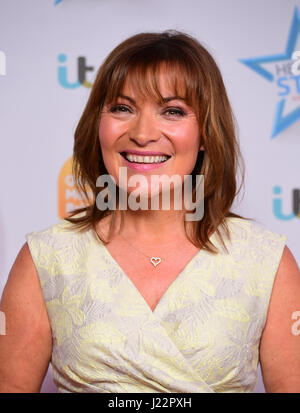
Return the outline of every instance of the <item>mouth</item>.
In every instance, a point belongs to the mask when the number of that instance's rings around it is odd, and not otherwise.
[[[146,164],[160,164],[165,162],[172,157],[169,155],[138,155],[125,152],[120,152],[121,156],[127,161],[131,163]]]

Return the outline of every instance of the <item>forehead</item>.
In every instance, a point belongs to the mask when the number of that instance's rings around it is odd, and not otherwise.
[[[167,70],[161,70],[157,73],[151,73],[151,71],[146,72],[143,77],[139,76],[129,73],[125,79],[123,86],[122,91],[130,92],[135,95],[141,95],[141,97],[156,98],[160,96],[160,95],[165,96],[180,94],[183,98],[186,93],[185,81],[181,78],[174,79],[174,75],[170,77],[166,71]]]
[[[175,66],[167,67],[165,63],[158,66],[138,67],[131,68],[125,77],[123,82],[119,84],[119,88],[115,88],[114,98],[121,94],[134,97],[138,99],[145,99],[163,102],[163,98],[171,96],[179,96],[184,99],[186,99],[187,91],[185,78]]]

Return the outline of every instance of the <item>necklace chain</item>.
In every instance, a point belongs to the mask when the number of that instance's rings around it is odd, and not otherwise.
[[[133,248],[142,254],[150,259],[150,261],[153,265],[155,267],[162,262],[162,259],[166,259],[161,257],[150,256],[144,253],[135,247],[127,240],[120,234],[119,234],[124,240],[125,241]],[[175,253],[172,253],[167,256],[173,255]]]

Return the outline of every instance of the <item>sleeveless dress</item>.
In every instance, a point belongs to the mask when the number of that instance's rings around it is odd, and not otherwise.
[[[93,229],[81,233],[73,229],[73,225],[64,219],[46,229],[25,234],[38,273],[52,331],[53,345],[51,362],[54,380],[59,392],[146,393],[181,393],[252,392],[256,385],[260,338],[265,324],[274,280],[287,238],[271,231],[258,223],[238,218],[227,218],[231,234],[231,242],[224,238],[229,254],[221,246],[215,233],[209,238],[221,251],[217,256],[201,249],[183,269],[164,294],[153,312],[135,286],[109,252]]]

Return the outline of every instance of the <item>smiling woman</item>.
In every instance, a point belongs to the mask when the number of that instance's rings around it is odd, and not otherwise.
[[[232,112],[220,71],[211,55],[201,44],[190,36],[174,31],[168,31],[163,33],[140,33],[124,41],[112,51],[99,69],[89,100],[76,130],[73,161],[73,174],[80,190],[85,195],[91,206],[77,211],[86,213],[82,216],[68,219],[80,228],[96,227],[104,216],[111,215],[111,230],[115,225],[116,215],[110,211],[99,211],[94,200],[101,189],[95,187],[97,176],[110,173],[117,181],[117,169],[121,166],[127,166],[129,174],[138,171],[149,171],[170,176],[174,174],[193,176],[193,190],[196,191],[196,176],[202,173],[205,177],[204,190],[204,207],[206,212],[201,222],[195,222],[191,231],[191,242],[196,246],[212,252],[218,251],[208,238],[211,233],[216,232],[225,247],[220,231],[220,226],[230,238],[225,217],[239,217],[229,210],[243,183],[243,163],[236,137]],[[149,165],[147,158],[135,163],[131,156],[150,156],[157,153],[168,156],[168,159]],[[90,201],[85,187],[91,188],[95,198]],[[236,181],[239,170],[242,179],[238,190]],[[162,233],[158,239],[153,239],[153,242],[162,240]],[[136,226],[137,213],[134,220]],[[124,220],[123,213],[120,220]]]
[[[242,164],[230,105],[219,69],[209,52],[192,36],[175,30],[159,33],[139,33],[124,41],[113,50],[100,67],[89,99],[75,132],[73,173],[77,186],[86,197],[89,204],[47,229],[30,233],[13,266],[1,302],[1,310],[6,314],[7,332],[0,339],[0,391],[39,391],[50,361],[53,367],[54,380],[60,392],[159,393],[252,392],[256,384],[258,361],[261,365],[265,385],[268,392],[300,391],[300,370],[299,335],[294,334],[292,315],[300,309],[300,278],[298,266],[286,245],[286,237],[232,212],[232,205],[240,189],[237,184],[239,168]],[[186,222],[186,207],[177,210],[173,201],[168,208],[122,208],[122,199],[130,200],[135,188],[122,184],[118,174],[121,168],[126,169],[128,182],[141,175],[147,187],[143,195],[148,200],[165,193],[158,184],[149,188],[149,181],[156,177],[179,178],[172,186],[173,192],[190,178],[192,196],[196,209],[201,201],[204,205],[204,218]],[[116,192],[117,208],[98,209],[96,199],[105,188],[96,184],[104,174],[112,177],[121,191]],[[204,192],[198,197],[199,175],[204,175]],[[87,190],[93,191],[90,199]]]

